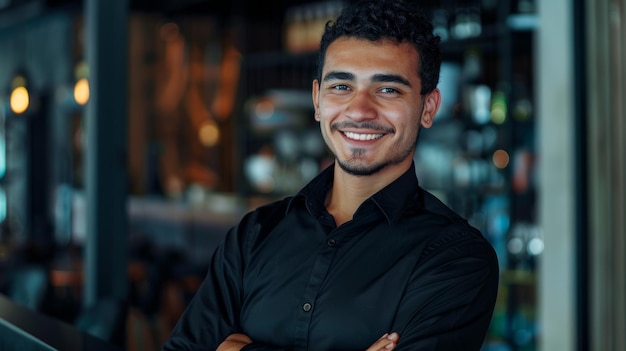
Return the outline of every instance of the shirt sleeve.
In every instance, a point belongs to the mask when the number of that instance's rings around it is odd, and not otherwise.
[[[244,262],[245,239],[249,236],[247,225],[250,215],[247,215],[240,223],[229,231],[212,256],[205,279],[186,308],[163,347],[163,351],[176,350],[215,350],[220,343],[229,335],[238,332],[239,320],[239,313],[241,309],[242,281]]]
[[[392,330],[400,333],[400,341],[395,351],[480,350],[490,323],[497,294],[499,274],[497,258],[492,247],[477,231],[466,230],[442,235],[425,250],[414,271],[410,282],[407,287]]]

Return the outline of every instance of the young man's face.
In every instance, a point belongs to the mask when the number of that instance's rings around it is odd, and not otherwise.
[[[352,38],[339,38],[327,47],[321,81],[313,81],[313,101],[322,133],[326,143],[335,156],[338,163],[343,170],[353,175],[371,175],[383,170],[390,170],[394,168],[408,169],[411,163],[420,126],[427,128],[431,126],[440,103],[440,95],[437,89],[425,96],[420,95],[421,83],[418,73],[418,54],[413,46],[407,43],[398,44],[391,41],[372,42],[368,40]]]

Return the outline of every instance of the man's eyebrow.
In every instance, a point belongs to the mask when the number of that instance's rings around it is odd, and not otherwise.
[[[373,76],[372,81],[375,82],[381,82],[398,83],[404,85],[408,87],[412,87],[411,83],[405,78],[399,75],[391,74],[377,74]]]
[[[347,72],[335,71],[331,71],[326,74],[323,79],[324,82],[335,80],[348,80],[352,81],[356,79],[355,78],[354,74]]]
[[[394,83],[398,83],[404,85],[408,87],[413,87],[409,81],[409,80],[399,75],[393,74],[375,74],[372,78],[372,82]],[[326,74],[323,79],[324,82],[335,80],[344,80],[353,81],[356,79],[354,74],[348,72],[338,71],[331,71]]]

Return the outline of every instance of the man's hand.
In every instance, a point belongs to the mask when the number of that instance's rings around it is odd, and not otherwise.
[[[216,351],[239,351],[245,346],[253,342],[247,335],[243,334],[232,334],[226,338],[218,347]]]
[[[396,346],[399,340],[399,336],[396,332],[389,334],[385,334],[365,351],[386,351],[393,350]]]
[[[231,334],[219,345],[216,351],[239,351],[245,346],[253,342],[247,335],[243,334]],[[400,336],[396,333],[387,334],[387,332],[365,351],[386,351],[393,350],[396,346]]]

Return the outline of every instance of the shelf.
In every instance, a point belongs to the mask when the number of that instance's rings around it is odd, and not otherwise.
[[[317,59],[318,55],[317,51],[313,52],[294,53],[279,51],[272,51],[274,52],[258,53],[245,56],[243,63],[247,69],[271,68],[292,67],[299,67],[317,65]]]
[[[537,275],[533,272],[529,271],[517,270],[503,270],[501,273],[501,284],[508,284],[531,285],[535,285],[537,281]]]
[[[449,39],[441,42],[441,49],[445,59],[452,57],[463,57],[468,48],[475,47],[479,48],[481,52],[489,54],[498,54],[500,41],[505,32],[502,27],[494,24],[483,27],[479,36],[464,38],[466,39]]]
[[[533,13],[528,14],[518,14],[510,15],[507,19],[507,25],[511,30],[516,31],[532,31],[538,28],[538,20],[537,15]]]

